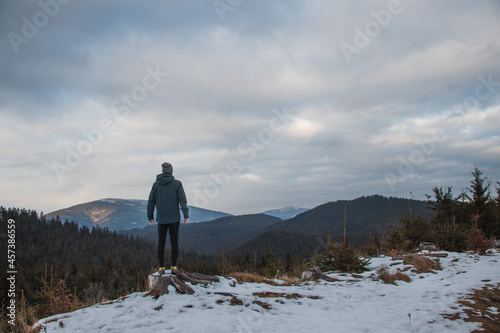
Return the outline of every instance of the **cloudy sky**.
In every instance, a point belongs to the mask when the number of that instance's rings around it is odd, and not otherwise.
[[[175,177],[183,182],[190,205],[237,214],[256,212],[292,205],[310,208],[326,202],[374,194],[423,199],[436,186],[452,186],[456,196],[469,185],[474,164],[482,169],[494,186],[500,178],[500,1],[481,1],[364,1],[290,0],[104,1],[51,0],[29,1],[7,0],[0,2],[0,205],[11,207],[24,207],[46,212],[102,198],[146,199],[163,160],[173,163]]]

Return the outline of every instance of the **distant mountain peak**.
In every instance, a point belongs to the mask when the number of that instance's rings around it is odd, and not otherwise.
[[[280,218],[280,219],[285,220],[292,218],[308,210],[309,209],[303,208],[299,208],[295,206],[286,206],[286,207],[279,209],[269,210],[262,213],[263,214]]]
[[[97,226],[114,230],[123,230],[146,227],[148,225],[146,213],[147,200],[108,198],[105,198],[80,204],[48,213],[46,217],[50,219],[59,216],[62,221],[68,220],[77,222],[79,226],[86,226],[90,228]],[[222,212],[209,210],[192,206],[189,206],[190,210],[190,223],[210,221],[222,217],[232,215]]]
[[[280,210],[282,211],[295,210],[302,209],[295,206],[287,206],[283,208]]]

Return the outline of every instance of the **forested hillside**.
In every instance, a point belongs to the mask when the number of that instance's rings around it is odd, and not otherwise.
[[[15,260],[10,263],[16,272],[16,300],[19,322],[60,312],[73,310],[81,306],[115,298],[135,290],[144,290],[147,276],[156,261],[156,247],[151,241],[140,238],[123,235],[103,229],[90,229],[84,226],[80,228],[74,222],[63,222],[53,219],[48,221],[39,217],[36,211],[1,207],[0,222],[0,233],[3,239],[7,233],[7,226],[10,218],[15,222],[10,224],[15,226]],[[3,270],[1,274],[1,288],[0,299],[3,314],[10,298],[4,291],[8,290],[7,271]],[[7,255],[1,255],[0,266],[7,267]]]
[[[220,253],[226,250],[231,251],[236,247],[248,241],[262,232],[268,227],[276,223],[281,223],[281,219],[263,214],[246,215],[222,217],[212,221],[202,223],[190,224],[181,224],[179,239],[180,245],[186,252],[193,251],[199,253],[211,255]],[[157,240],[157,226],[153,225],[141,230],[133,230],[135,235],[140,235],[153,241]]]
[[[233,250],[232,254],[238,257],[241,257],[250,254],[259,256],[263,256],[270,250],[277,256],[284,259],[286,256],[306,258],[316,251],[320,251],[324,250],[324,244],[326,244],[326,237],[323,235],[316,235],[288,230],[270,230],[264,232],[251,240]]]
[[[356,246],[363,246],[371,236],[373,248],[380,247],[380,242],[390,230],[400,223],[400,218],[411,211],[415,214],[429,220],[435,213],[428,208],[429,202],[397,198],[389,198],[378,195],[373,195],[350,200],[342,200],[334,202],[329,202],[302,213],[291,219],[273,224],[260,234],[234,250],[233,254],[239,256],[254,252],[262,256],[269,250],[279,257],[283,258],[287,256],[306,258],[314,253],[323,251],[328,240],[342,243],[344,235],[344,208],[346,219],[346,235],[348,241]],[[379,240],[378,244],[373,244],[375,238]]]
[[[275,254],[282,257],[289,253],[293,256],[308,257],[322,243],[326,243],[328,236],[337,241],[342,241],[344,229],[344,206],[346,210],[346,231],[348,240],[355,244],[363,244],[369,234],[375,237],[382,237],[391,229],[400,223],[400,218],[409,213],[410,209],[416,214],[428,219],[432,218],[434,212],[428,208],[429,203],[424,201],[395,198],[389,198],[377,195],[348,200],[343,200],[327,203],[302,213],[289,220],[285,220],[262,214],[234,216],[220,218],[213,221],[197,224],[181,225],[180,238],[180,246],[187,251],[193,251],[205,254],[218,254],[224,251],[237,254],[256,251],[260,254],[265,254],[270,247]],[[139,235],[155,241],[157,236],[156,226],[150,226],[141,230],[129,230],[135,235]]]
[[[380,234],[398,224],[400,217],[410,212],[411,208],[416,215],[421,215],[425,218],[431,218],[433,215],[433,211],[429,209],[427,201],[414,200],[376,195],[365,196],[351,200],[342,200],[326,203],[300,214],[284,223],[273,225],[270,229],[290,230],[314,234],[327,234],[334,235],[343,234],[344,230],[344,208],[346,217],[346,231],[348,235],[359,234]]]

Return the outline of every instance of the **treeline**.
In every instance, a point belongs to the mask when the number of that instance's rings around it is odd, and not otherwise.
[[[149,241],[95,228],[80,227],[74,222],[62,222],[57,219],[46,221],[44,217],[39,217],[36,211],[22,209],[1,207],[0,234],[7,234],[7,222],[10,218],[15,221],[15,261],[9,261],[16,268],[16,290],[17,304],[23,303],[29,307],[32,317],[41,317],[48,316],[63,310],[67,310],[86,304],[92,304],[107,299],[111,299],[135,290],[144,289],[145,279],[154,262],[155,246]],[[2,313],[6,313],[5,307],[9,300],[8,295],[3,291],[7,290],[7,274],[5,270],[1,274],[1,286],[0,301],[2,305]],[[7,267],[7,255],[0,257],[1,267]]]
[[[0,234],[3,248],[7,249],[8,222],[10,218],[15,221],[15,259],[9,262],[6,252],[0,258],[0,267],[6,267],[10,264],[14,265],[11,270],[16,270],[16,327],[8,325],[7,308],[11,298],[8,292],[10,284],[7,278],[7,269],[0,272],[0,294],[1,314],[0,331],[26,332],[39,319],[59,313],[72,311],[111,299],[115,299],[133,292],[146,290],[147,276],[158,269],[156,242],[141,237],[112,232],[107,229],[81,227],[75,222],[62,221],[58,218],[48,220],[33,210],[0,207]],[[182,270],[207,274],[223,274],[224,257],[201,255],[193,251],[180,250],[178,265]],[[268,265],[263,255],[257,258],[259,269],[276,263],[274,261]],[[167,246],[165,259],[168,267],[170,258],[169,246]]]
[[[472,172],[473,177],[468,188],[455,198],[451,187],[435,187],[425,203],[432,210],[430,215],[420,201],[407,200],[403,201],[379,196],[364,197],[357,200],[366,204],[356,207],[358,214],[354,216],[354,206],[349,210],[352,201],[329,203],[280,224],[278,228],[269,221],[253,217],[252,224],[260,226],[261,234],[240,246],[216,255],[201,255],[193,251],[180,250],[178,266],[185,271],[208,274],[227,275],[237,272],[250,273],[270,278],[287,276],[298,277],[306,266],[316,265],[325,269],[363,271],[364,262],[358,260],[359,256],[368,257],[384,253],[392,249],[414,251],[420,242],[432,242],[443,250],[455,251],[472,250],[483,251],[492,247],[492,239],[500,236],[500,187],[495,188],[496,198],[492,193],[493,188],[481,170],[475,168]],[[66,312],[138,291],[146,290],[147,275],[158,269],[156,241],[97,228],[80,227],[77,223],[54,219],[48,220],[31,210],[0,207],[0,233],[3,247],[7,245],[8,219],[15,220],[16,257],[15,261],[16,277],[17,331],[21,332],[39,319],[58,313]],[[5,270],[0,273],[1,332],[11,328],[6,322],[6,307],[9,303],[7,274]],[[236,237],[237,233],[232,231],[246,232],[250,224],[236,224],[229,219],[224,225],[228,237]],[[342,232],[345,208],[347,212],[347,243]],[[1,255],[0,260],[1,267],[8,267],[7,255]],[[167,245],[166,264],[171,259]],[[360,221],[372,221],[366,225]],[[406,206],[406,214],[401,213]]]
[[[344,216],[347,221],[346,228],[347,235],[366,235],[370,233],[374,233],[380,234],[387,228],[396,226],[399,222],[400,217],[408,212],[408,208],[412,205],[414,210],[425,218],[432,218],[433,212],[427,208],[428,205],[426,201],[391,197],[386,197],[379,195],[362,196],[352,200],[340,200],[323,204],[296,216],[296,217],[274,226],[274,229],[283,230],[290,230],[312,234],[317,234],[324,235],[329,234],[334,235],[343,234],[344,230]]]
[[[7,267],[12,264],[10,271],[16,271],[16,320],[17,326],[13,327],[7,323],[7,307],[10,301],[8,291],[10,286],[5,268],[0,274],[0,299],[2,319],[0,331],[12,330],[22,332],[39,319],[55,314],[71,311],[138,291],[146,290],[147,275],[158,269],[156,243],[142,238],[111,232],[107,229],[80,227],[74,222],[61,222],[59,218],[48,220],[33,210],[0,207],[0,235],[2,235],[2,255],[0,259],[0,267]],[[181,251],[180,256],[188,268],[207,273],[215,273],[216,266],[215,259],[193,253],[185,253]],[[8,233],[8,219],[15,220],[15,258],[9,261],[6,252],[8,244],[4,241]]]
[[[492,193],[493,188],[487,178],[479,168],[475,167],[471,173],[472,179],[469,186],[456,197],[453,195],[452,186],[437,186],[433,188],[433,194],[428,196],[430,207],[435,213],[434,217],[428,220],[412,211],[401,218],[401,224],[393,229],[388,235],[387,239],[388,247],[400,250],[412,250],[421,242],[432,242],[442,250],[453,251],[473,250],[483,252],[493,246],[493,239],[500,237],[500,183],[496,182],[496,199]]]

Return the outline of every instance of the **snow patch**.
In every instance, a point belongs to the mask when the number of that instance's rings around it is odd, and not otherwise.
[[[407,268],[401,261],[393,261],[388,257],[373,258],[368,266],[370,270],[354,276],[350,274],[327,273],[340,281],[333,282],[321,281],[315,283],[304,283],[298,286],[271,285],[263,283],[248,283],[238,284],[235,279],[220,277],[220,282],[206,286],[194,285],[195,295],[176,294],[174,290],[156,300],[139,292],[106,304],[100,304],[70,313],[53,316],[39,321],[36,325],[45,327],[47,332],[161,332],[171,330],[175,332],[207,332],[211,331],[230,332],[291,332],[306,331],[331,332],[468,332],[480,328],[478,323],[465,322],[462,309],[457,307],[460,300],[473,290],[487,284],[483,280],[489,280],[488,285],[500,284],[500,268],[498,251],[488,256],[479,256],[472,254],[448,253],[448,257],[439,259],[443,270],[434,273],[417,274],[408,270],[404,272],[412,278],[410,283],[385,284],[374,278],[378,268],[387,267],[392,271]],[[457,311],[461,313],[457,320],[448,319],[442,315],[454,315]]]

